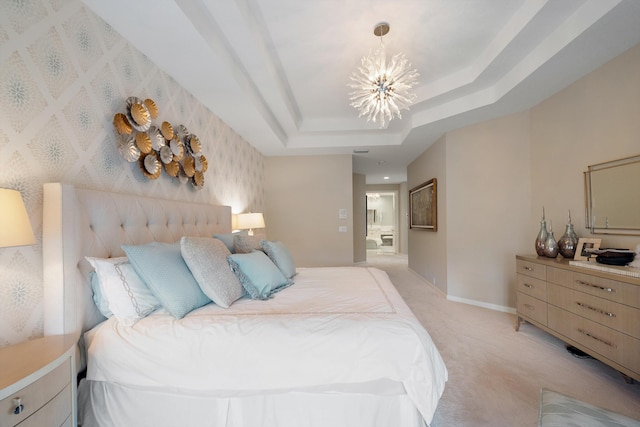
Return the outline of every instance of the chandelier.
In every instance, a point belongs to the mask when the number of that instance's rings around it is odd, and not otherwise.
[[[415,98],[416,94],[410,93],[410,89],[416,85],[419,74],[411,65],[402,53],[397,53],[388,61],[382,41],[382,37],[388,33],[390,28],[388,23],[383,22],[376,25],[374,29],[374,35],[380,37],[380,47],[374,52],[362,58],[360,65],[352,74],[348,86],[355,90],[349,93],[352,106],[359,110],[359,117],[366,117],[367,121],[380,122],[381,129],[395,117],[402,118],[401,110],[409,108]]]

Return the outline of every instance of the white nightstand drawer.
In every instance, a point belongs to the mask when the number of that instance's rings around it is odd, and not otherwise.
[[[0,427],[13,427],[29,417],[53,399],[61,394],[65,394],[68,406],[67,417],[71,412],[71,401],[72,401],[70,384],[71,374],[71,358],[69,358],[50,372],[27,386],[0,401]],[[24,409],[20,414],[14,414],[15,405],[14,398],[20,398]],[[36,425],[40,426],[49,425],[56,425],[60,426],[66,417],[58,424],[46,422],[38,424],[23,424],[26,425]],[[66,393],[61,392],[66,386],[68,390]]]
[[[71,384],[66,384],[68,385],[44,406],[32,415],[16,426],[19,427],[32,427],[53,426],[58,427],[62,426],[71,419],[71,409],[72,395]]]

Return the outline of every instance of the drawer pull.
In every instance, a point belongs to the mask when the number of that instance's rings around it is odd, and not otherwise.
[[[578,301],[577,304],[579,306],[593,311],[604,315],[612,318],[616,317],[616,315],[610,312],[605,311],[589,305],[587,304],[582,303]]]
[[[593,335],[587,331],[579,328],[577,330],[584,335],[604,344],[613,348],[616,348],[616,345],[608,341]]]
[[[533,268],[526,266],[524,266],[523,269],[527,271],[533,271]]]
[[[532,285],[527,283],[523,283],[523,287],[524,286],[530,289],[532,289],[535,287]]]
[[[535,311],[535,307],[529,304],[524,304],[524,307],[530,310],[531,310]]]
[[[13,400],[14,407],[13,414],[17,415],[21,414],[24,410],[24,406],[21,402],[21,398],[19,397],[15,398]]]
[[[614,293],[615,291],[614,289],[606,287],[604,287],[579,280],[576,280],[576,283],[582,285],[587,286],[601,290],[611,293]]]

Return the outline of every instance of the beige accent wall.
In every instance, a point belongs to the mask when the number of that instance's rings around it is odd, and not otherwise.
[[[534,253],[533,243],[539,229],[543,205],[557,240],[563,235],[567,217],[567,210],[571,210],[576,233],[581,237],[602,238],[602,246],[635,248],[640,242],[638,236],[591,235],[585,227],[583,173],[588,165],[640,154],[640,44],[529,110],[449,132],[429,148],[408,167],[408,188],[434,177],[438,178],[438,233],[409,230],[409,267],[447,293],[449,298],[498,309],[507,309],[515,306],[515,254],[520,253]]]
[[[353,209],[353,176],[351,155],[327,155],[325,156],[298,156],[266,157],[264,162],[265,178],[264,184],[266,204],[265,216],[266,228],[269,239],[282,241],[291,251],[297,267],[306,267],[352,265],[354,260]],[[347,219],[339,219],[339,209],[347,209]],[[341,226],[346,228],[346,232],[338,232]]]
[[[366,179],[365,175],[353,173],[353,242],[354,250],[353,259],[354,263],[366,262]]]
[[[35,245],[0,249],[0,348],[43,335],[43,273],[42,256],[43,182],[61,182],[79,187],[194,202],[231,205],[234,213],[246,211],[262,212],[264,208],[263,177],[263,155],[138,50],[79,0],[35,0],[21,3],[0,1],[0,187],[20,190],[37,241]],[[128,96],[153,99],[160,113],[152,123],[158,127],[165,120],[175,127],[183,125],[200,139],[208,164],[203,188],[197,190],[189,183],[183,184],[163,172],[158,179],[150,180],[144,177],[137,162],[127,163],[118,152],[118,137],[113,125],[114,113],[124,113]]]

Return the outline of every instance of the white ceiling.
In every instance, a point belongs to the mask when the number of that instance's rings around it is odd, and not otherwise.
[[[256,148],[266,156],[353,153],[354,149],[369,149],[369,154],[354,154],[354,171],[367,175],[367,184],[403,182],[406,178],[406,166],[446,131],[531,107],[640,41],[640,0],[126,0],[83,0],[87,5]],[[362,57],[381,43],[372,30],[382,20],[390,23],[391,31],[383,40],[388,53],[403,52],[420,74],[415,104],[384,130],[362,118],[349,103],[349,78]]]

